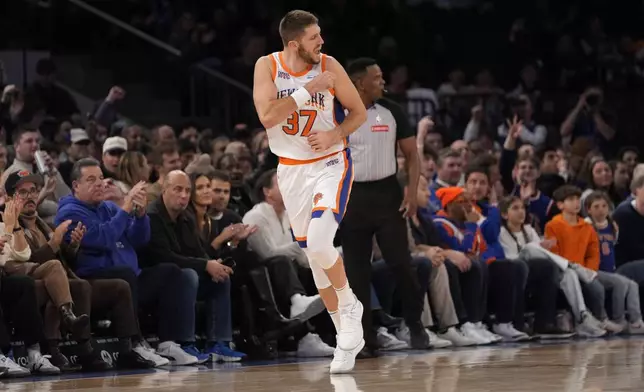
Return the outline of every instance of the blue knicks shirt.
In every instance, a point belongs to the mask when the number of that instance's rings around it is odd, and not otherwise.
[[[600,261],[599,270],[607,272],[615,272],[616,268],[615,253],[615,245],[617,241],[618,234],[616,231],[614,226],[609,224],[609,225],[601,229],[596,229],[599,238],[600,250]]]

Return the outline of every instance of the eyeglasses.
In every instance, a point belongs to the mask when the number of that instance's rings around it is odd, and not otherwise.
[[[16,192],[18,196],[22,198],[26,198],[30,196],[36,196],[39,194],[39,190],[35,188],[29,189],[31,190],[23,189],[19,190]]]

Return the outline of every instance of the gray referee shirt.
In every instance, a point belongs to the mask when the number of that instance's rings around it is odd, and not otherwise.
[[[376,181],[396,174],[397,170],[396,152],[397,148],[397,141],[404,138],[416,136],[412,128],[411,128],[402,108],[396,103],[388,99],[384,98],[379,100],[367,110],[367,119],[350,137],[349,145],[354,165],[354,182],[361,182]]]

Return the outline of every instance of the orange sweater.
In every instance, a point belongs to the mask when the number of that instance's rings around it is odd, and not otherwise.
[[[600,257],[599,239],[592,225],[578,217],[578,224],[572,225],[565,221],[563,216],[559,214],[546,224],[545,229],[545,239],[556,239],[556,245],[550,250],[555,253],[570,261],[581,265],[592,270],[597,271],[599,267]]]

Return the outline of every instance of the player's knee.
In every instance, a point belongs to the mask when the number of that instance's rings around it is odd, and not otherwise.
[[[332,285],[325,272],[320,266],[314,263],[311,263],[311,270],[314,280],[315,284],[318,289],[326,289]]]

